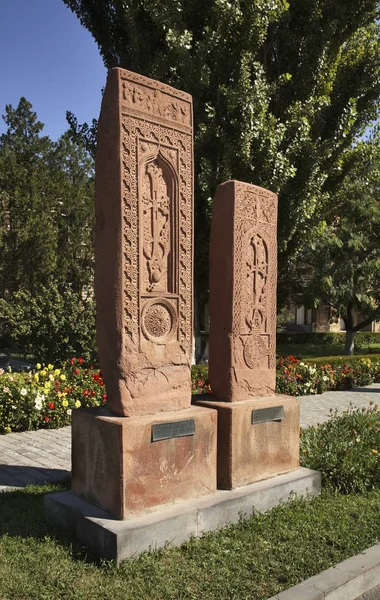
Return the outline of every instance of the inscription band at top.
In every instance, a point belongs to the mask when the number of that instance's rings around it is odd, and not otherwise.
[[[161,423],[152,425],[152,442],[171,438],[180,437],[191,436],[195,434],[195,423],[194,419],[189,419],[180,421],[165,423]]]
[[[272,407],[261,409],[257,409],[252,411],[252,415],[251,420],[252,424],[255,424],[267,422],[273,422],[273,421],[277,422],[283,420],[285,417],[284,408],[283,404],[279,406]]]

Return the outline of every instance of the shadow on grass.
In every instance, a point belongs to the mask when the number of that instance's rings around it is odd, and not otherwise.
[[[83,562],[94,563],[100,565],[103,561],[94,555],[70,535],[52,525],[46,520],[44,512],[44,494],[71,489],[71,479],[44,485],[32,485],[20,490],[0,492],[0,538],[5,535],[12,537],[31,538],[37,541],[52,539],[69,551],[74,559]]]
[[[41,485],[58,481],[69,479],[71,475],[70,471],[66,469],[54,469],[50,468],[16,465],[0,464],[0,486],[9,486],[13,488],[23,488],[27,485],[31,484],[36,485]]]

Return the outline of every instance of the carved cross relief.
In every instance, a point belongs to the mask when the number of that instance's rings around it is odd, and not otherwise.
[[[245,323],[248,327],[249,332],[266,332],[266,288],[268,276],[268,249],[266,244],[262,237],[256,233],[250,236],[248,254],[246,262],[246,290],[247,306],[245,318]]]
[[[169,264],[172,241],[172,221],[171,217],[173,184],[169,173],[165,173],[158,157],[145,165],[142,180],[143,230],[143,252],[145,261],[144,270],[144,279],[143,283],[145,291],[173,292]]]

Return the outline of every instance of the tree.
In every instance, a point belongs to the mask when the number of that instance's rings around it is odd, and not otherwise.
[[[4,119],[8,129],[0,138],[0,194],[2,221],[2,227],[0,231],[0,281],[2,296],[9,296],[22,285],[34,289],[34,282],[47,282],[50,273],[55,270],[56,260],[54,226],[50,216],[51,200],[49,192],[51,188],[49,172],[46,166],[47,158],[53,150],[53,144],[48,137],[39,135],[43,128],[30,104],[25,98],[21,98],[17,109],[7,104]]]
[[[226,180],[235,178],[266,187],[279,193],[279,242],[280,298],[285,299],[287,273],[313,228],[317,227],[343,175],[339,168],[342,156],[378,113],[380,87],[380,55],[377,0],[308,0],[277,1],[269,3],[264,0],[159,0],[63,0],[95,38],[106,67],[121,66],[161,80],[190,92],[194,100],[195,144],[195,278],[198,301],[206,300],[207,292],[207,253],[211,208],[216,185]],[[73,126],[77,134],[86,133],[86,129]]]
[[[41,134],[43,127],[30,103],[22,97],[16,109],[7,104],[4,119],[8,128],[0,138],[0,309],[2,333],[10,345],[22,343],[25,351],[33,347],[41,353],[54,346],[66,356],[73,344],[74,333],[79,322],[88,322],[77,344],[86,346],[87,355],[89,340],[94,338],[94,307],[91,303],[93,276],[93,228],[94,220],[93,197],[93,161],[81,144],[71,141],[67,132],[55,143]],[[62,329],[66,331],[64,339],[57,339],[53,333]],[[27,322],[32,315],[34,323]],[[65,313],[70,307],[70,317]]]
[[[344,157],[351,165],[336,191],[334,202],[325,216],[314,239],[301,252],[298,267],[293,274],[294,300],[310,306],[321,304],[331,307],[337,316],[343,318],[346,331],[346,339],[345,350],[346,354],[354,354],[354,334],[380,316],[380,133],[378,126],[369,139],[360,142]],[[354,324],[354,313],[359,313],[360,319],[358,323]]]

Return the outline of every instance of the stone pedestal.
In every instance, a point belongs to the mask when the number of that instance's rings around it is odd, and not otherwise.
[[[107,408],[92,408],[73,411],[72,438],[72,489],[74,494],[120,519],[152,510],[157,507],[211,494],[216,491],[216,458],[217,412],[208,408],[192,407],[186,410],[163,413],[157,415],[126,418],[115,416]]]
[[[299,401],[295,398],[283,395],[263,397],[237,402],[220,402],[215,399],[211,400],[197,400],[197,405],[218,410],[218,419],[217,481],[219,489],[233,489],[297,469],[299,465]]]
[[[253,512],[264,512],[281,503],[300,497],[309,497],[320,493],[321,483],[321,473],[307,469],[300,468],[295,471],[232,491],[218,490],[215,494],[195,500],[188,500],[176,506],[166,507],[150,513],[124,520],[112,519],[109,514],[75,496],[70,492],[60,492],[46,495],[44,500],[46,516],[48,520],[74,535],[83,544],[99,556],[119,562],[130,557],[136,558],[141,552],[161,547],[166,544],[179,545],[194,536],[199,536],[208,531],[212,531],[250,516]]]

